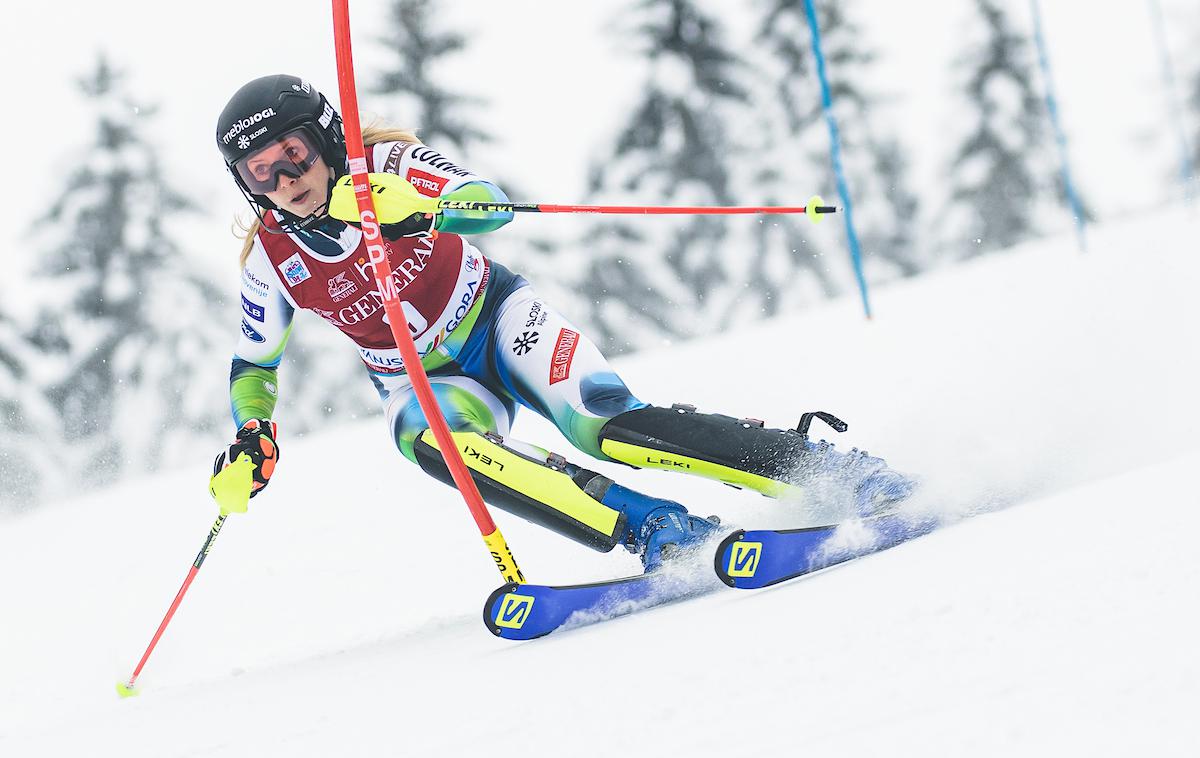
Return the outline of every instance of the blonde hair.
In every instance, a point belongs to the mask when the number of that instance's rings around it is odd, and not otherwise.
[[[385,142],[405,142],[417,144],[422,144],[413,130],[408,130],[373,123],[363,127],[362,132],[364,146],[368,147]],[[261,223],[257,217],[250,220],[244,220],[240,216],[234,219],[233,232],[236,237],[243,239],[243,244],[239,259],[239,267],[244,268],[251,251]]]

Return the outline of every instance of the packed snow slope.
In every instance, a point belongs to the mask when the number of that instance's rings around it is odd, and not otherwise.
[[[701,755],[1197,755],[1200,748],[1193,715],[1200,698],[1200,626],[1197,622],[1200,445],[1197,222],[1183,210],[1096,229],[1086,256],[1067,238],[1036,244],[874,292],[875,321],[866,322],[853,298],[801,315],[618,362],[630,386],[645,399],[792,424],[805,409],[830,410],[852,424],[838,445],[859,445],[926,479],[925,498],[948,514],[974,516],[889,552],[768,590],[718,594],[528,643],[506,643],[485,632],[479,611],[498,578],[460,501],[399,458],[378,419],[300,441],[282,436],[283,458],[270,490],[228,523],[142,678],[143,695],[122,702],[112,687],[131,672],[216,516],[206,494],[207,460],[187,470],[91,494],[0,523],[0,756],[370,756],[496,754],[516,756]],[[826,516],[810,505],[785,503],[664,473],[601,467],[622,481],[745,525],[802,525]],[[560,583],[621,575],[638,565],[626,553],[594,554],[501,514],[497,518],[526,572],[534,581]],[[552,428],[526,412],[514,433],[569,454]]]

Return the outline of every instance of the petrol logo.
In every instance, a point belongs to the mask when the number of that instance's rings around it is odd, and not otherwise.
[[[410,168],[406,177],[409,182],[420,194],[432,197],[438,197],[441,193],[446,185],[448,180],[420,170],[415,168]]]
[[[761,542],[738,542],[733,543],[727,568],[727,573],[730,577],[741,578],[749,578],[755,575],[761,556],[763,546]]]
[[[502,598],[494,619],[496,626],[504,628],[515,629],[521,629],[528,619],[535,599],[532,597],[509,593]]]

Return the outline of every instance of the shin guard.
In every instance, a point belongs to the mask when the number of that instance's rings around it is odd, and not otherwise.
[[[568,463],[559,456],[551,455],[544,459],[516,451],[496,435],[471,432],[453,432],[453,437],[485,502],[596,550],[607,552],[624,539],[627,530],[625,513],[600,502],[612,483],[610,479]],[[414,448],[418,464],[426,473],[452,486],[453,481],[432,431],[426,430],[417,437]]]
[[[812,456],[806,449],[805,436],[796,430],[765,429],[762,421],[696,412],[693,406],[675,405],[670,408],[650,406],[620,414],[608,421],[599,434],[601,450],[612,459],[635,467],[679,471],[717,480],[739,488],[748,488],[773,497],[788,496],[812,478]]]

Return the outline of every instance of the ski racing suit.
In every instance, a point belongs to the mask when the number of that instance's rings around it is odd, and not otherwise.
[[[528,407],[554,423],[573,446],[593,457],[634,466],[687,472],[775,496],[786,495],[829,464],[829,457],[797,430],[764,429],[762,422],[696,412],[691,406],[655,407],[634,396],[592,341],[535,291],[524,278],[487,257],[462,235],[490,232],[510,221],[511,213],[444,211],[434,236],[388,242],[388,256],[409,329],[446,420],[485,501],[600,551],[634,543],[638,521],[664,501],[639,494],[543,449],[507,438],[518,406]],[[301,232],[279,233],[279,217],[272,211],[255,239],[241,278],[242,323],[229,382],[234,424],[271,416],[276,402],[276,374],[298,307],[312,311],[351,338],[381,399],[393,439],[402,454],[441,481],[454,485],[410,382],[386,319],[361,230],[331,218]],[[454,164],[427,146],[403,142],[384,142],[368,147],[368,169],[399,174],[429,197],[508,202],[501,189]]]

